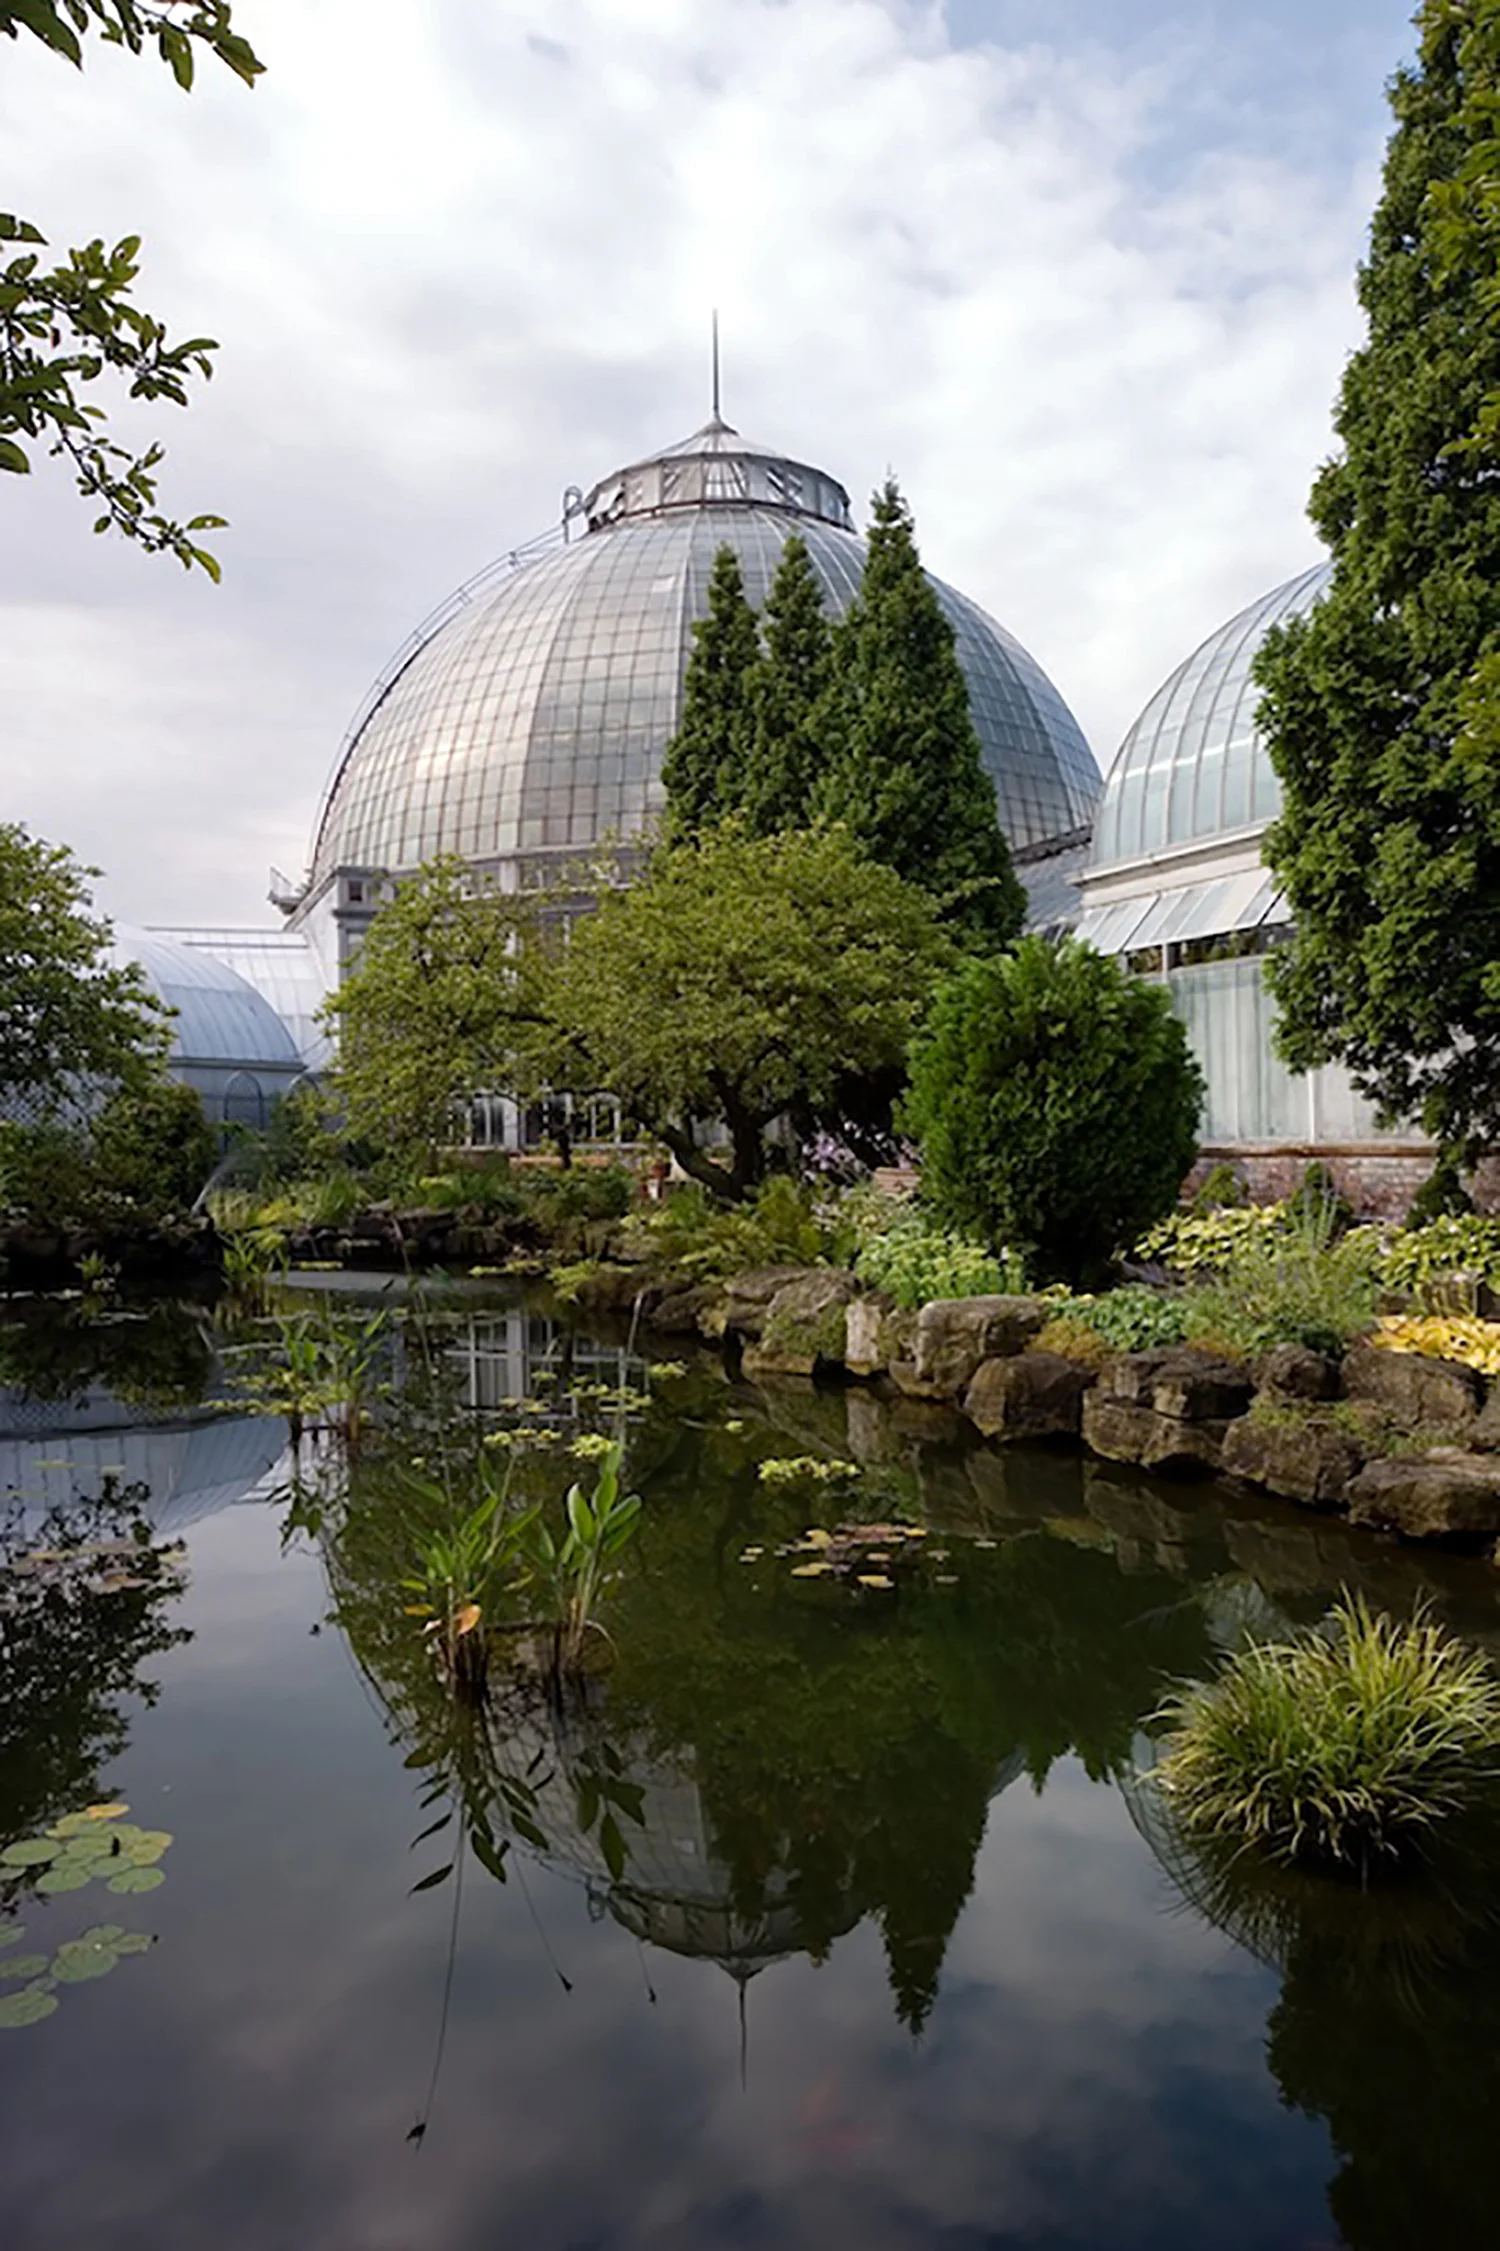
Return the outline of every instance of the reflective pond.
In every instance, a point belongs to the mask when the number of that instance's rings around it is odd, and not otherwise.
[[[576,1336],[542,1310],[459,1292],[391,1306],[379,1331],[368,1428],[352,1459],[242,1404],[256,1343],[194,1308],[11,1307],[0,1345],[0,2045],[6,2251],[302,2251],[802,2247],[1134,2247],[1470,2247],[1496,2239],[1488,2134],[1500,2100],[1500,1939],[1486,1879],[1469,1899],[1260,1898],[1207,1882],[1164,1833],[1141,1770],[1164,1686],[1205,1673],[1247,1633],[1318,1618],[1344,1582],[1405,1610],[1423,1593],[1454,1623],[1500,1649],[1500,1573],[1411,1554],[1229,1488],[1168,1486],[1059,1452],[987,1448],[943,1411],[796,1383],[752,1388],[705,1354],[658,1360],[623,1336]],[[454,1705],[386,1537],[398,1487],[444,1427],[508,1449],[521,1489],[558,1492],[622,1415],[641,1528],[601,1609],[610,1645],[585,1684],[558,1695],[523,1669],[494,1672],[482,1706]],[[868,1570],[810,1570],[806,1531],[862,1524]],[[306,1301],[327,1322],[366,1319],[333,1277]]]

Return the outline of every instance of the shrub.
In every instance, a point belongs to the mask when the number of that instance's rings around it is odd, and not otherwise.
[[[612,1220],[626,1217],[638,1197],[636,1177],[620,1163],[602,1166],[575,1165],[561,1170],[534,1168],[522,1175],[519,1183],[522,1206],[546,1229],[570,1221]]]
[[[1463,1181],[1462,1151],[1446,1146],[1441,1149],[1430,1173],[1417,1192],[1407,1213],[1407,1227],[1422,1227],[1434,1220],[1471,1214],[1475,1208]]]
[[[1494,1286],[1500,1286],[1500,1221],[1470,1214],[1440,1216],[1419,1227],[1409,1226],[1387,1239],[1378,1258],[1379,1278],[1390,1287],[1420,1295],[1426,1286],[1465,1274]]]
[[[1374,1243],[1365,1231],[1335,1237],[1333,1215],[1327,1210],[1249,1235],[1229,1256],[1219,1277],[1190,1290],[1184,1305],[1186,1336],[1251,1357],[1281,1342],[1297,1343],[1322,1352],[1341,1355],[1353,1338],[1371,1328],[1375,1313]]]
[[[863,1245],[854,1261],[857,1276],[873,1288],[886,1292],[903,1308],[914,1309],[932,1300],[1004,1294],[1025,1290],[1026,1276],[1023,1261],[1010,1251],[994,1253],[984,1245],[934,1226],[911,1208]]]
[[[1186,1332],[1186,1304],[1184,1298],[1135,1284],[1094,1297],[1059,1299],[1059,1318],[1091,1332],[1108,1350],[1129,1352],[1182,1343]]]
[[[982,1240],[1018,1248],[1040,1277],[1080,1282],[1103,1270],[1113,1252],[1171,1209],[1194,1152],[1204,1082],[1166,993],[1076,941],[1027,937],[1009,954],[970,960],[938,990],[926,1030],[913,1047],[906,1121],[923,1147],[923,1194],[939,1221]]]
[[[503,1158],[419,1178],[414,1186],[423,1203],[446,1212],[476,1209],[490,1219],[515,1216],[524,1208],[525,1195],[510,1162]]]
[[[1212,1166],[1192,1198],[1189,1207],[1192,1214],[1201,1217],[1223,1209],[1244,1207],[1249,1201],[1249,1192],[1245,1183],[1228,1162],[1220,1161]]]
[[[1309,1222],[1323,1228],[1331,1235],[1343,1233],[1352,1223],[1354,1212],[1326,1166],[1315,1160],[1307,1165],[1298,1186],[1286,1203],[1287,1214],[1294,1223]]]
[[[1133,1248],[1136,1258],[1154,1261],[1181,1275],[1190,1276],[1221,1272],[1236,1252],[1247,1242],[1286,1231],[1287,1206],[1279,1204],[1224,1207],[1200,1214],[1195,1208],[1171,1214],[1144,1233]]]
[[[1339,1603],[1326,1629],[1286,1644],[1252,1643],[1231,1661],[1216,1682],[1181,1691],[1158,1714],[1171,1731],[1153,1778],[1186,1835],[1234,1842],[1281,1863],[1304,1862],[1366,1873],[1423,1852],[1443,1824],[1484,1802],[1500,1779],[1500,1685],[1484,1660],[1422,1617],[1405,1625],[1372,1616],[1361,1598]]]
[[[633,1247],[706,1280],[759,1266],[828,1264],[840,1247],[847,1248],[847,1230],[834,1212],[824,1218],[810,1191],[783,1173],[765,1181],[748,1204],[732,1208],[713,1198],[695,1181],[677,1188],[659,1205],[639,1215],[631,1224]]]

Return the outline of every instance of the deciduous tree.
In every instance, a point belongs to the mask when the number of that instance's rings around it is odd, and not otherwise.
[[[108,371],[125,384],[130,397],[185,405],[191,379],[211,375],[214,341],[199,336],[173,344],[164,325],[132,301],[140,238],[128,235],[109,249],[101,238],[69,251],[63,263],[45,268],[38,253],[47,239],[32,220],[0,213],[0,245],[11,245],[0,268],[0,470],[25,474],[37,443],[70,461],[79,490],[98,508],[95,531],[116,530],[151,552],[164,551],[218,579],[218,563],[194,536],[224,522],[204,513],[181,523],[155,509],[158,443],[138,455],[109,436],[106,412],[89,391]],[[206,49],[250,86],[263,67],[233,23],[227,0],[0,0],[0,34],[15,40],[24,32],[81,68],[90,35],[138,54],[153,47],[184,90],[193,84],[196,52]]]
[[[765,1128],[782,1113],[829,1102],[847,1073],[874,1073],[899,1065],[935,977],[950,952],[931,902],[889,870],[866,858],[841,828],[754,839],[736,820],[659,851],[639,883],[604,895],[596,912],[580,921],[548,987],[549,1012],[589,1057],[589,1076],[666,1142],[685,1169],[722,1196],[741,1197],[762,1178],[766,1165]],[[729,1129],[729,1164],[721,1164],[702,1147],[703,1128],[716,1120]]]
[[[159,1065],[168,1045],[167,1018],[136,965],[116,966],[110,958],[111,925],[91,911],[90,882],[100,871],[80,865],[66,848],[32,837],[22,825],[0,823],[0,1102],[14,1115],[54,1109],[88,1086],[142,1085]]]

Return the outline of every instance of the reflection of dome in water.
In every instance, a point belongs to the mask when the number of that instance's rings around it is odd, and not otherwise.
[[[678,720],[682,679],[717,548],[729,543],[740,557],[750,602],[761,607],[788,535],[805,539],[831,614],[841,614],[856,594],[865,554],[842,487],[823,472],[750,443],[716,417],[690,439],[600,481],[581,506],[587,529],[571,542],[473,588],[393,667],[355,731],[336,772],[315,840],[311,890],[317,894],[337,867],[406,871],[443,852],[484,864],[522,854],[585,850],[607,838],[629,839],[660,809],[659,760]],[[1090,820],[1100,780],[1086,741],[1060,696],[1027,651],[964,595],[934,579],[968,680],[972,713],[1006,835],[1019,848],[1079,830]]]
[[[96,1388],[71,1410],[30,1402],[11,1392],[0,1392],[0,1507],[19,1510],[28,1527],[99,1497],[107,1488],[148,1487],[141,1513],[157,1534],[168,1537],[222,1510],[256,1498],[285,1452],[287,1427],[279,1417],[213,1414],[198,1418],[151,1419]]]

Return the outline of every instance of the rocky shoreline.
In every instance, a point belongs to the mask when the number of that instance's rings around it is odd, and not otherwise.
[[[600,1266],[577,1285],[577,1303],[589,1313],[638,1311],[648,1328],[721,1344],[748,1378],[806,1378],[875,1386],[902,1397],[955,1409],[991,1441],[1074,1441],[1100,1460],[1137,1466],[1168,1478],[1224,1477],[1379,1532],[1491,1553],[1500,1534],[1500,1387],[1463,1364],[1357,1343],[1340,1359],[1293,1344],[1281,1344],[1250,1365],[1185,1344],[1109,1354],[1091,1363],[1038,1347],[1055,1308],[1045,1297],[1005,1296],[934,1301],[911,1313],[869,1293],[843,1269],[770,1267],[697,1284],[621,1266]]]

